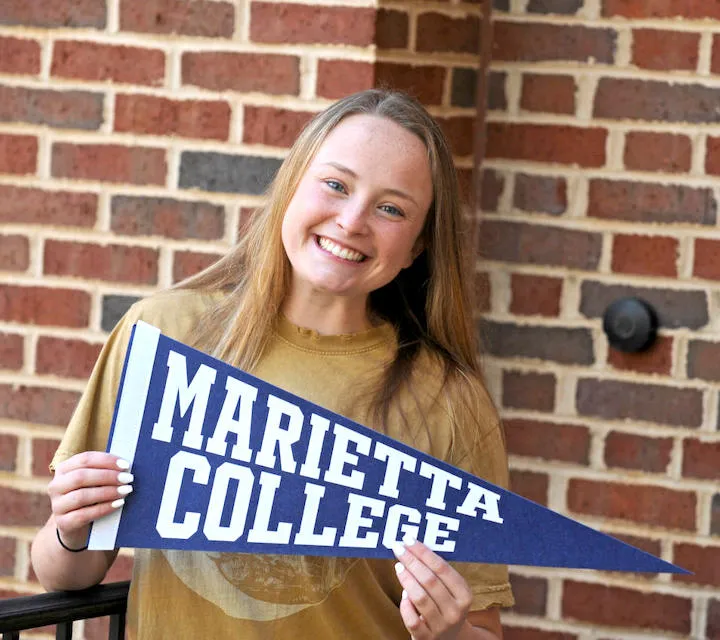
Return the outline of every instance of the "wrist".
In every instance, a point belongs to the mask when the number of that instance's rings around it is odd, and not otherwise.
[[[56,525],[56,537],[59,544],[63,549],[69,552],[75,553],[79,553],[84,551],[88,549],[87,539],[87,535],[84,537],[82,542],[78,542],[75,540],[69,540],[69,541],[62,536],[58,527]]]

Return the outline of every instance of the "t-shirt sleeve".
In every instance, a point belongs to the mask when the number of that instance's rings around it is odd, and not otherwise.
[[[507,488],[509,483],[507,457],[504,434],[497,411],[489,396],[485,391],[473,400],[469,409],[475,415],[466,415],[460,420],[468,426],[459,428],[474,429],[473,436],[463,440],[465,444],[457,446],[451,463],[497,486]],[[454,563],[453,565],[464,577],[473,591],[471,610],[483,610],[492,606],[510,607],[514,604],[507,565],[501,564],[466,563]],[[463,408],[458,406],[460,417],[464,413]]]
[[[105,451],[126,353],[133,327],[139,316],[137,308],[133,306],[115,327],[105,344],[92,371],[86,387],[79,401],[60,444],[50,464],[50,470],[54,471],[56,465],[74,455],[86,451]]]

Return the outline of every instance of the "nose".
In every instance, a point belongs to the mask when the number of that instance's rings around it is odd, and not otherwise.
[[[337,213],[336,220],[337,225],[349,234],[360,234],[365,232],[367,228],[368,218],[370,208],[368,204],[358,199],[347,199]]]

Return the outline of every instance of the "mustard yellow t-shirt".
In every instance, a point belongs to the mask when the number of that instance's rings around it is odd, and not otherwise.
[[[319,640],[327,638],[368,639],[409,637],[397,609],[402,593],[391,560],[175,551],[137,548],[128,606],[127,635],[138,640],[216,638]],[[394,354],[396,347],[394,330],[387,324],[356,335],[325,336],[294,326],[282,317],[268,348],[252,374],[364,425],[368,421],[367,393],[363,392]],[[134,322],[144,319],[172,338],[183,341],[219,295],[189,291],[169,291],[136,303],[113,331],[105,345],[53,461],[53,465],[83,450],[105,450],[126,349]],[[421,357],[417,366],[421,382],[419,396],[400,399],[390,416],[388,434],[501,486],[507,486],[507,465],[503,438],[494,408],[487,397],[478,398],[477,410],[487,412],[486,428],[473,455],[450,456],[449,412],[437,398],[443,375],[428,357]],[[473,589],[472,611],[513,604],[506,566],[460,563],[455,565]],[[432,432],[405,433],[404,424],[429,424]],[[392,420],[402,410],[408,420]]]

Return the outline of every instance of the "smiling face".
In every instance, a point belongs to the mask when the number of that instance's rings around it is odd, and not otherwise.
[[[330,132],[302,177],[285,213],[282,226],[282,242],[291,265],[291,283],[287,304],[295,304],[304,297],[342,304],[360,314],[366,314],[367,297],[373,291],[392,281],[401,269],[408,267],[421,249],[419,238],[433,197],[432,178],[426,147],[419,138],[391,120],[377,116],[354,115],[345,119]]]

